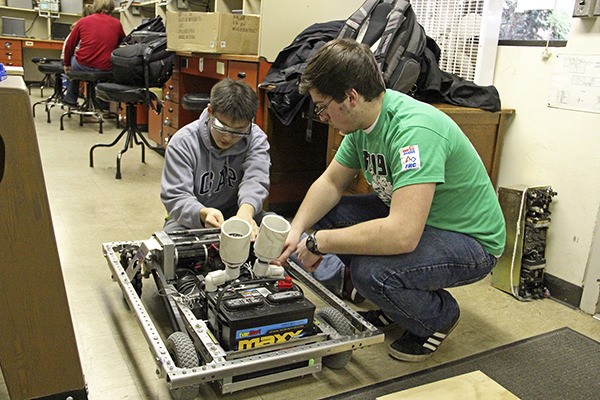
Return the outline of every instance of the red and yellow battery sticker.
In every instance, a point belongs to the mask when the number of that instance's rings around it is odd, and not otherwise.
[[[294,337],[302,336],[304,331],[303,329],[308,323],[308,319],[300,319],[302,320],[289,321],[281,323],[257,327],[240,330],[236,331],[236,340],[239,340],[237,349],[242,350],[270,345],[274,344],[287,342]]]

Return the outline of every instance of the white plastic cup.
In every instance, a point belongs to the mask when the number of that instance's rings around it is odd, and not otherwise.
[[[289,222],[282,217],[277,215],[265,215],[262,220],[258,236],[254,245],[254,252],[258,259],[262,261],[271,261],[276,259],[280,256],[283,249],[284,243],[291,228]]]
[[[246,221],[239,218],[233,217],[224,222],[221,227],[220,242],[220,248],[219,248],[221,260],[228,266],[238,266],[246,262],[249,256],[249,251],[252,229],[251,225]]]

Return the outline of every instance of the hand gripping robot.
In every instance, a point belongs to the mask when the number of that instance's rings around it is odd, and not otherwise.
[[[231,218],[219,228],[194,229],[168,233],[161,231],[155,232],[149,240],[103,243],[103,250],[113,277],[119,284],[126,302],[134,313],[157,363],[157,373],[166,379],[173,399],[194,399],[198,393],[199,384],[213,382],[224,393],[319,372],[323,365],[332,368],[343,368],[351,358],[354,350],[383,342],[384,335],[341,300],[330,292],[298,265],[290,261],[283,267],[271,264],[281,253],[291,225],[278,215],[268,215],[263,218],[255,243],[251,242],[252,227],[244,220]],[[170,322],[172,332],[165,341],[145,307],[141,296],[143,279],[153,277]]]

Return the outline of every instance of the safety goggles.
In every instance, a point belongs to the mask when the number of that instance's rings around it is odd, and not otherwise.
[[[321,115],[327,108],[332,102],[335,99],[331,98],[328,102],[323,105],[315,105],[313,112],[314,116],[318,117],[322,116]]]
[[[247,136],[251,133],[252,123],[250,123],[247,127],[241,128],[231,128],[227,126],[220,121],[213,115],[210,119],[210,127],[218,132],[223,135],[228,134],[232,135],[236,137],[243,137]]]

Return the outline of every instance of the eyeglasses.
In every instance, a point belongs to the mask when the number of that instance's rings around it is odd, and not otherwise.
[[[252,127],[252,123],[249,123],[247,127],[241,128],[231,128],[227,126],[220,121],[214,116],[211,116],[210,126],[218,132],[223,135],[229,134],[235,137],[243,137],[248,136],[251,132]]]
[[[335,99],[331,98],[326,104],[322,105],[315,105],[313,112],[314,116],[318,117],[322,116],[321,115],[327,108],[332,102]]]

